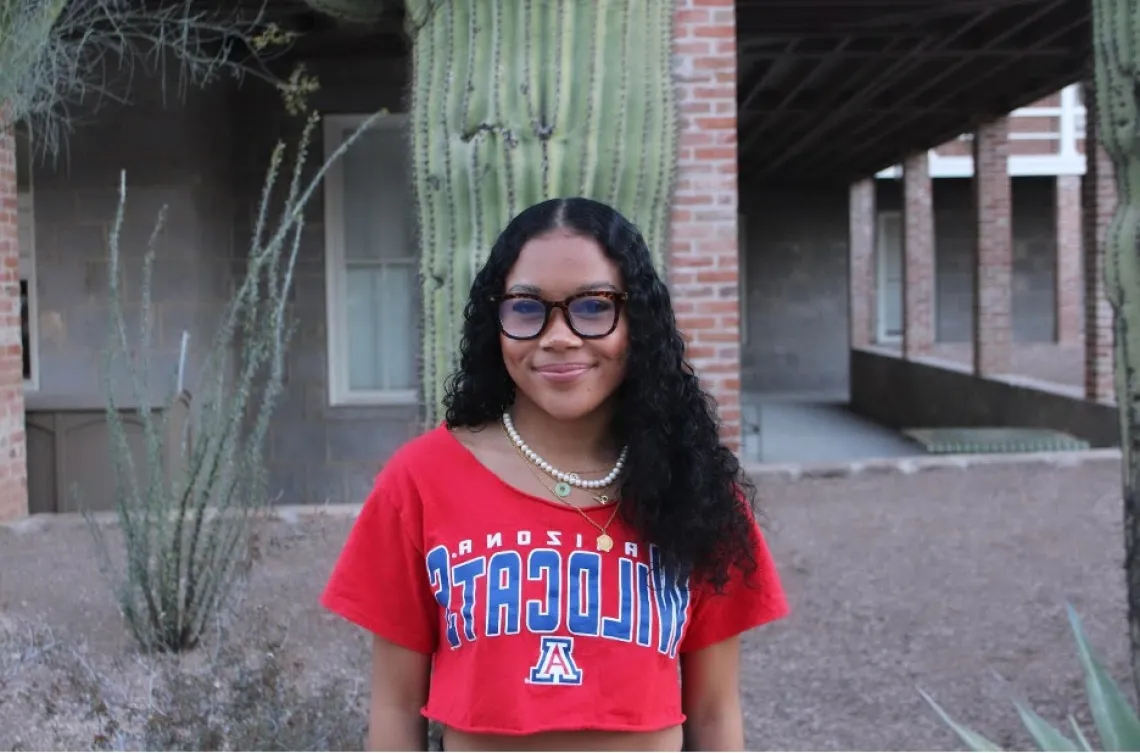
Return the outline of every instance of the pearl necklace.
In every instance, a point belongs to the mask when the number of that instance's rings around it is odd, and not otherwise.
[[[526,444],[517,431],[508,412],[504,412],[502,419],[503,426],[510,439],[527,459],[536,466],[558,481],[554,489],[555,494],[561,498],[568,496],[572,486],[588,490],[605,488],[613,484],[623,468],[628,452],[628,446],[623,448],[613,469],[604,478],[592,480],[584,480],[577,473],[561,471],[540,456]]]

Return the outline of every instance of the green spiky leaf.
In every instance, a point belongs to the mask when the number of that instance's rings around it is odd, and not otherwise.
[[[1015,700],[1015,705],[1024,725],[1029,733],[1042,751],[1056,751],[1060,752],[1077,751],[1078,748],[1076,744],[1025,704]]]
[[[1083,751],[1091,751],[1093,750],[1086,736],[1074,717],[1069,714],[1069,720],[1070,724],[1078,743]]]
[[[1084,670],[1088,699],[1093,719],[1102,743],[1106,750],[1119,751],[1140,751],[1140,721],[1121,690],[1096,657],[1090,647],[1079,617],[1071,605],[1066,605],[1069,620],[1076,638],[1080,661]]]
[[[973,730],[960,724],[950,717],[933,698],[919,687],[918,691],[944,721],[972,751],[1002,751],[999,746]]]

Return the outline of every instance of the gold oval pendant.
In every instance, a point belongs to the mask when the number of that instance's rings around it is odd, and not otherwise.
[[[612,538],[607,533],[602,533],[596,540],[597,549],[602,552],[608,552],[612,550],[614,542]]]

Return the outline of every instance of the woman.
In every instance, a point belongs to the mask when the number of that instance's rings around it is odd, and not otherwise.
[[[720,443],[714,409],[686,362],[667,289],[656,273],[643,237],[624,217],[602,203],[578,198],[545,201],[522,212],[505,228],[474,282],[466,308],[460,367],[449,386],[444,424],[404,445],[385,465],[355,524],[322,599],[324,606],[374,634],[369,743],[373,749],[424,749],[426,717],[443,723],[445,750],[741,750],[744,744],[738,686],[739,634],[788,613],[777,574],[751,511],[752,491],[734,455]]]

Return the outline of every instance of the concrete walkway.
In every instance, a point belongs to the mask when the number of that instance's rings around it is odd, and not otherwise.
[[[906,457],[926,454],[922,448],[895,431],[871,422],[848,411],[844,401],[838,398],[780,396],[746,396],[744,402],[746,431],[745,444],[745,458],[752,462],[775,463],[801,463],[845,461],[865,459]],[[749,437],[748,428],[758,428],[758,438],[755,431]]]

